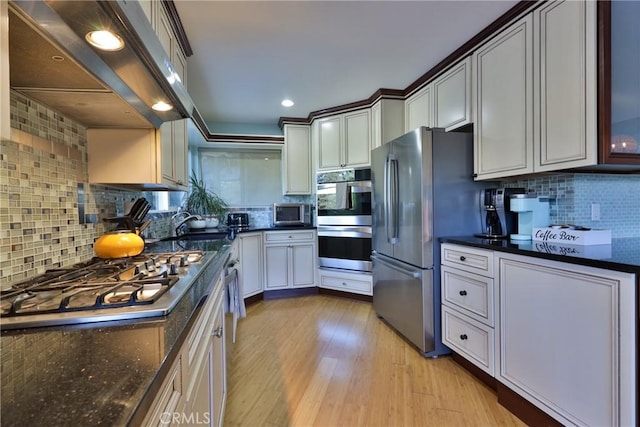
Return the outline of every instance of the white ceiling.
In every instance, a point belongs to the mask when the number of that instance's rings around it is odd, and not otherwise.
[[[404,89],[518,2],[512,0],[482,1],[205,1],[176,0],[175,4],[194,53],[188,60],[188,91],[206,122],[276,124],[280,117],[307,117],[310,112],[367,99],[379,88]],[[279,105],[284,97],[294,100],[295,106],[287,109]]]

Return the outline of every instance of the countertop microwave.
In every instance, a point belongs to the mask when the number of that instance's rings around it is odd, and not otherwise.
[[[273,224],[276,226],[290,226],[311,225],[311,220],[312,216],[311,211],[311,205],[302,203],[273,203]]]

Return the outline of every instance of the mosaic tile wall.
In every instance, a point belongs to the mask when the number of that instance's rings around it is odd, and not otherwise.
[[[139,197],[140,193],[87,184],[86,143],[86,130],[80,125],[41,105],[15,92],[11,92],[11,113],[12,141],[2,141],[0,148],[0,181],[2,188],[0,195],[0,287],[5,288],[12,284],[42,273],[49,268],[68,266],[93,257],[93,241],[114,226],[102,222],[101,218],[115,215],[123,210],[125,201]],[[78,192],[81,188],[84,216],[80,218]],[[163,227],[161,220],[156,226]]]
[[[640,175],[588,174],[558,174],[514,181],[505,182],[501,183],[508,187],[521,187],[535,192],[540,195],[547,195],[555,199],[550,206],[551,223],[562,224],[574,224],[592,228],[611,229],[613,238],[640,237]],[[591,204],[599,204],[601,216],[599,221],[591,220]]]

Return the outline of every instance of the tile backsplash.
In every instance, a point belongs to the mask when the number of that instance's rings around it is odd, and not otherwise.
[[[87,184],[86,129],[75,122],[13,91],[10,94],[12,141],[2,141],[0,148],[0,181],[2,188],[0,195],[0,284],[2,288],[42,273],[47,269],[68,266],[93,257],[93,242],[106,231],[113,229],[112,225],[104,223],[101,219],[122,212],[125,202],[141,195],[137,192]],[[78,217],[81,211],[84,218]]]
[[[125,202],[143,195],[138,192],[87,184],[86,129],[75,122],[13,91],[10,96],[11,108],[11,126],[15,131],[11,141],[2,141],[0,148],[0,284],[2,288],[42,273],[48,268],[63,267],[91,258],[93,254],[93,242],[112,226],[101,221],[104,216],[115,216],[123,211]],[[555,198],[551,208],[551,218],[553,223],[572,223],[597,228],[611,228],[614,237],[640,237],[640,175],[576,174],[556,174],[501,183],[507,186],[521,186]],[[256,226],[269,226],[272,220],[270,206],[244,208],[237,207],[232,210],[249,212],[251,223]],[[148,231],[149,235],[159,237],[170,234],[169,213],[151,214],[155,219]],[[594,202],[600,205],[601,217],[599,221],[591,221],[591,206]],[[289,198],[284,200],[315,204],[313,196]]]
[[[550,217],[552,223],[561,224],[573,224],[592,228],[611,229],[613,238],[640,237],[640,175],[612,174],[579,174],[561,174],[504,182],[503,185],[509,187],[522,187],[530,191],[534,191],[539,195],[547,195],[554,199],[550,205]],[[600,220],[592,220],[591,210],[593,204],[599,205],[600,215]]]

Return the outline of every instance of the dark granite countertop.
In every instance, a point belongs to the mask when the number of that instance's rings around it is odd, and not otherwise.
[[[155,252],[184,249],[201,249],[208,252],[203,266],[187,292],[168,316],[127,321],[88,323],[76,325],[3,331],[0,337],[1,357],[1,394],[2,424],[8,426],[36,425],[59,426],[120,426],[139,423],[155,397],[153,391],[157,390],[183,341],[205,297],[212,291],[211,286],[223,267],[229,253],[230,241],[224,239],[213,241],[177,242],[161,242],[148,245],[146,251]]]
[[[613,238],[611,244],[605,245],[572,245],[539,241],[532,241],[518,242],[511,240],[493,240],[469,236],[445,237],[439,239],[443,243],[451,243],[480,248],[552,260],[581,265],[617,271],[640,274],[640,238]]]

